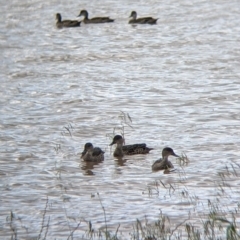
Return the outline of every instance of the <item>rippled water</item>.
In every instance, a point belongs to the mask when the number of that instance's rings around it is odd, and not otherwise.
[[[40,234],[43,219],[50,221],[47,236],[66,239],[72,230],[81,222],[74,234],[80,237],[88,228],[87,222],[91,221],[95,230],[105,225],[103,205],[109,227],[115,229],[120,223],[120,231],[129,233],[136,218],[157,221],[160,211],[177,223],[190,217],[197,220],[209,212],[207,208],[208,201],[217,202],[228,212],[233,211],[239,202],[240,192],[239,188],[240,100],[239,88],[240,66],[240,48],[239,1],[222,1],[213,2],[197,0],[193,1],[104,1],[61,2],[53,0],[46,2],[36,0],[1,2],[0,17],[1,78],[0,101],[1,152],[0,187],[1,192],[0,217],[0,236],[10,237],[12,233],[9,222],[10,212],[13,211],[15,228],[23,239]],[[147,155],[128,157],[124,163],[114,160],[109,144],[114,131],[120,133],[124,125],[126,143],[145,142],[155,150]],[[73,19],[85,7],[91,16],[105,15],[116,19],[114,23],[98,25],[82,25],[79,29],[55,29],[55,12],[61,12],[63,19]],[[151,173],[151,164],[160,157],[163,146],[171,146],[177,154],[185,153],[191,162],[183,167],[171,157],[177,170],[171,174]],[[79,159],[84,144],[89,141],[105,150],[105,161],[97,165],[87,165]],[[127,24],[129,13],[135,9],[140,16],[151,16],[159,18],[156,26],[132,26]],[[118,117],[124,112],[132,117],[131,128]],[[227,186],[219,187],[223,182],[220,174],[227,174]],[[165,189],[159,180],[165,184]]]

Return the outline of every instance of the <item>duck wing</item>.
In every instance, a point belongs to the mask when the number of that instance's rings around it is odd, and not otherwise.
[[[152,170],[155,171],[157,171],[167,169],[166,163],[167,161],[167,159],[164,159],[160,158],[160,159],[154,162],[152,166]]]
[[[160,159],[154,162],[152,166],[152,171],[156,171],[163,170],[171,168],[174,168],[173,164],[167,159],[164,159],[160,158]]]
[[[115,19],[111,19],[108,17],[95,17],[88,20],[91,21],[93,23],[100,23],[109,22],[113,22],[114,20]]]
[[[140,143],[142,144],[138,144],[126,145],[122,146],[122,151],[123,149],[124,154],[128,155],[139,154],[143,154],[150,153],[148,152],[154,148],[148,148],[145,143]]]
[[[145,24],[156,24],[156,23],[158,19],[155,19],[151,17],[144,17],[146,18],[141,18],[137,19],[140,23]]]
[[[153,18],[151,17],[145,17],[141,18],[137,18],[137,20],[142,21],[146,21],[153,20]]]
[[[100,149],[102,148],[96,147],[95,146],[92,152],[92,156],[98,156],[105,153],[105,152]]]
[[[62,23],[63,27],[76,27],[80,26],[81,22],[82,21],[72,20],[63,20]]]

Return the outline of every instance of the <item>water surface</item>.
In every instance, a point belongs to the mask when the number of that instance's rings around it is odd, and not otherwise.
[[[208,201],[215,202],[226,212],[234,211],[239,203],[240,189],[239,173],[240,115],[239,77],[240,49],[239,2],[190,0],[161,2],[157,1],[103,1],[62,2],[51,0],[46,3],[38,0],[15,1],[1,3],[1,33],[0,42],[1,53],[0,77],[1,81],[0,118],[1,138],[0,202],[0,236],[10,237],[13,233],[9,225],[10,211],[14,213],[14,224],[19,236],[32,238],[40,233],[43,220],[49,223],[47,236],[66,239],[72,230],[78,226],[73,236],[81,237],[88,228],[88,220],[96,230],[105,226],[103,206],[109,227],[115,230],[120,223],[120,230],[127,235],[136,219],[154,221],[158,219],[160,212],[170,217],[175,225],[190,216],[197,223],[209,212]],[[127,144],[145,142],[155,149],[150,154],[129,157],[123,162],[114,159],[109,144],[114,131],[119,134],[124,129]],[[86,8],[91,16],[109,16],[116,19],[114,23],[98,25],[83,25],[79,28],[55,29],[55,13],[60,12],[64,19],[75,19],[80,10]],[[177,170],[172,174],[152,173],[151,164],[161,156],[161,149],[166,146],[172,147],[177,154],[185,153],[191,162],[181,167],[175,159],[170,158]],[[84,145],[89,141],[105,150],[105,161],[96,165],[84,163],[79,157]],[[131,10],[136,10],[140,16],[152,16],[158,18],[158,24],[153,26],[132,26],[127,23]],[[130,128],[120,117],[123,113],[131,115]],[[223,193],[220,188],[226,180]]]

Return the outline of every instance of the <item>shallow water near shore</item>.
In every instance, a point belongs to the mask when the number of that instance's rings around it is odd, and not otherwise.
[[[138,1],[90,1],[61,3],[51,0],[46,3],[38,0],[20,2],[16,0],[2,4],[0,11],[1,25],[0,105],[1,152],[0,185],[1,196],[0,213],[0,236],[9,240],[13,233],[9,219],[12,212],[19,239],[30,239],[39,235],[42,225],[48,223],[48,238],[66,239],[75,227],[74,237],[82,237],[89,228],[89,220],[95,229],[104,228],[107,222],[109,229],[114,231],[120,223],[119,233],[127,237],[136,219],[156,221],[161,213],[169,217],[173,224],[179,224],[190,217],[197,224],[209,211],[209,201],[217,204],[228,213],[235,211],[239,205],[240,189],[239,171],[240,117],[239,113],[240,107],[239,81],[240,73],[240,47],[239,2],[186,0],[180,2]],[[145,142],[154,149],[149,155],[128,156],[124,161],[116,161],[112,155],[114,149],[109,147],[113,133],[120,134],[124,127],[126,144]],[[115,23],[88,25],[82,24],[80,28],[55,29],[55,14],[59,11],[64,19],[75,19],[81,9],[88,9],[90,17],[107,15],[114,19]],[[169,158],[177,170],[168,174],[150,171],[152,163],[159,158],[164,146],[172,147],[178,156],[185,152],[190,163],[182,165],[174,157]],[[105,151],[105,161],[97,164],[88,164],[79,159],[85,142],[91,142]],[[150,16],[158,18],[157,24],[132,26],[127,23],[131,10],[137,10],[139,17]],[[239,226],[240,218],[238,213],[236,221]],[[129,113],[132,123],[127,117]]]

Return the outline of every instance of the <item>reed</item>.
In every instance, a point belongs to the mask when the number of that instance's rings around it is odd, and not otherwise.
[[[133,129],[132,123],[132,119],[129,114],[122,111],[120,111],[120,115],[119,113],[118,118],[120,120],[119,125],[113,128],[113,132],[109,134],[106,134],[106,137],[111,141],[115,135],[120,134],[124,139],[126,129],[128,128]]]
[[[82,221],[78,222],[76,226],[70,230],[67,239],[102,240],[122,240],[126,239],[133,240],[203,240],[207,239],[212,240],[240,240],[239,224],[237,220],[239,221],[239,214],[240,205],[236,207],[235,211],[230,213],[223,211],[222,206],[208,200],[209,213],[206,215],[197,219],[191,219],[191,213],[188,217],[177,224],[171,221],[171,219],[160,211],[159,218],[155,221],[150,223],[146,216],[144,219],[136,219],[136,223],[131,223],[132,227],[132,231],[127,234],[120,231],[120,223],[113,232],[109,230],[106,211],[98,192],[98,197],[100,205],[103,211],[104,225],[99,229],[95,230],[92,221],[88,221],[88,229],[83,234],[81,238],[79,238],[79,232],[76,237],[75,234],[82,224]],[[51,216],[47,216],[49,204],[49,199],[47,198],[42,217],[39,233],[36,238],[31,239],[52,239],[53,235],[48,237],[48,233],[50,232],[52,227],[55,227],[55,224],[50,224],[51,220]],[[21,237],[19,237],[17,232],[21,230],[16,223],[16,221],[22,222],[11,210],[10,216],[6,218],[10,234],[11,232],[11,239],[15,240],[20,239],[26,239],[21,232]],[[171,186],[167,186],[163,183],[162,187],[167,188],[171,188]],[[54,239],[59,238],[56,235]],[[26,231],[26,238],[28,234]],[[158,186],[159,189],[160,184]]]
[[[177,158],[177,162],[178,162],[180,166],[184,166],[188,165],[190,161],[187,155],[183,152],[184,153],[180,154],[182,155]]]

